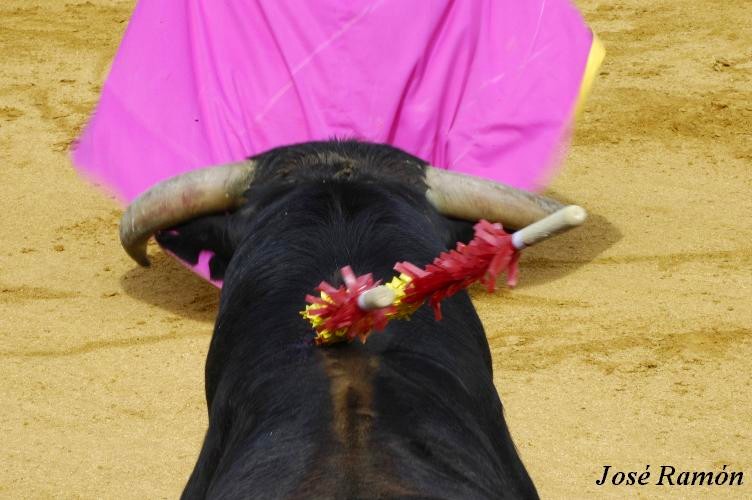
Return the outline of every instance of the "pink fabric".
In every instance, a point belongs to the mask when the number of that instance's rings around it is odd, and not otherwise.
[[[438,166],[500,181],[531,190],[545,183],[565,141],[592,40],[591,33],[569,0],[222,0],[141,0],[135,9],[95,113],[72,155],[79,170],[129,201],[158,181],[198,167],[235,161],[280,145],[335,137],[352,137],[395,145]]]

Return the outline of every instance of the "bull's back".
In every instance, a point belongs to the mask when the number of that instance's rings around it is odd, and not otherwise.
[[[195,473],[195,490],[217,498],[371,498],[420,497],[455,498],[516,498],[535,497],[535,491],[518,457],[508,433],[483,349],[482,330],[467,298],[460,296],[446,302],[444,322],[434,322],[431,311],[419,312],[412,321],[393,323],[385,332],[375,333],[366,345],[356,343],[323,348],[300,342],[287,353],[269,353],[265,362],[246,365],[244,382],[237,375],[232,390],[219,385],[206,442],[217,445],[219,452],[205,446],[196,470],[217,464],[209,479],[207,473]],[[193,498],[190,483],[185,497]],[[226,403],[244,401],[239,407]]]

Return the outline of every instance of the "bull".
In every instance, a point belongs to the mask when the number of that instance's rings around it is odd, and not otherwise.
[[[395,321],[367,341],[321,348],[312,345],[313,330],[299,315],[305,297],[324,279],[336,285],[343,265],[387,281],[396,262],[409,261],[422,266],[458,240],[468,238],[470,222],[484,217],[514,228],[525,226],[562,207],[557,201],[495,183],[433,168],[422,160],[390,146],[351,141],[326,141],[276,148],[243,162],[194,171],[160,183],[133,202],[121,220],[121,240],[128,254],[142,265],[148,265],[146,242],[154,234],[162,246],[195,264],[202,249],[215,253],[210,263],[212,278],[224,280],[218,314],[205,365],[205,388],[209,425],[198,460],[185,488],[183,498],[503,498],[537,498],[536,490],[513,444],[493,381],[491,356],[484,329],[467,293],[461,292],[442,302],[443,320],[437,322],[428,306],[417,311],[410,321]]]

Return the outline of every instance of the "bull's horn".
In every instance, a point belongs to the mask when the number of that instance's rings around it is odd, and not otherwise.
[[[529,225],[558,210],[563,209],[564,205],[552,199],[502,184],[429,166],[426,170],[426,181],[428,185],[427,199],[442,214],[461,219],[475,221],[483,218],[493,222],[499,222],[505,227],[518,229]]]
[[[243,203],[243,194],[250,186],[254,173],[254,163],[249,161],[200,169],[160,182],[134,200],[125,211],[120,221],[120,237],[122,245],[128,254],[138,263],[143,266],[149,265],[146,249],[148,240],[155,232],[175,226],[198,216],[235,209]]]

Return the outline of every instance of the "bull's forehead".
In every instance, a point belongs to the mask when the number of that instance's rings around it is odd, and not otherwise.
[[[426,162],[403,151],[387,145],[367,143],[355,141],[326,141],[324,142],[312,142],[278,148],[262,154],[254,158],[257,163],[254,182],[298,182],[312,180],[330,179],[339,181],[376,180],[382,179],[405,184],[425,190],[425,170]]]

